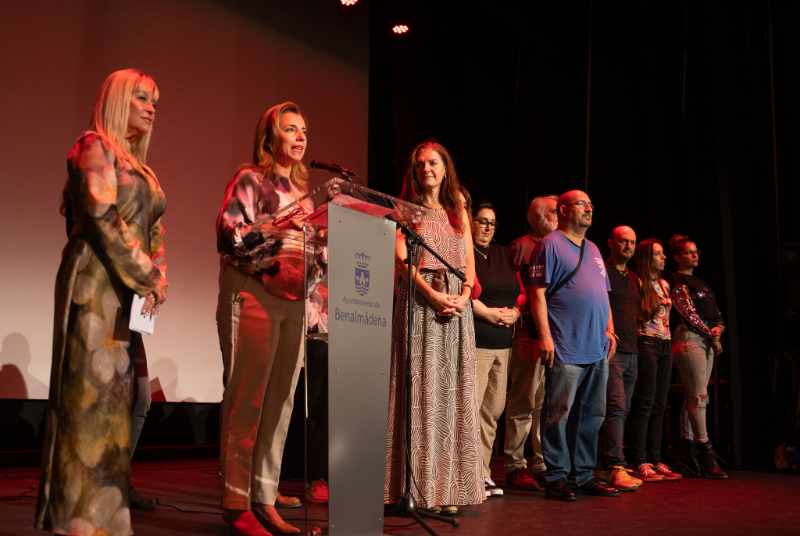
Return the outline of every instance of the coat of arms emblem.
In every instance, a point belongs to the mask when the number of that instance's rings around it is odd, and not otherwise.
[[[368,264],[370,260],[370,257],[362,252],[355,255],[356,259],[355,280],[355,286],[357,293],[361,296],[366,295],[369,289],[369,273]]]

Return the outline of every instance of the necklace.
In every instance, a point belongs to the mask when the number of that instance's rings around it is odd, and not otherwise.
[[[485,253],[483,253],[474,243],[473,246],[476,252],[477,252],[486,259],[488,260],[488,248],[486,248],[487,252]]]
[[[627,262],[624,269],[620,269],[618,265],[611,262],[610,258],[606,260],[607,263],[612,265],[620,274],[621,276],[626,277],[627,277],[628,273]]]

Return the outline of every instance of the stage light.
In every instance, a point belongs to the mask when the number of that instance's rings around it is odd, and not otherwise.
[[[397,25],[392,28],[392,31],[396,34],[401,34],[405,33],[409,31],[409,27],[406,25]]]
[[[341,0],[341,4],[345,6],[351,6],[355,5],[358,1],[359,0]]]

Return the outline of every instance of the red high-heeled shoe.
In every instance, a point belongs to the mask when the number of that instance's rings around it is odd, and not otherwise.
[[[256,518],[251,510],[241,511],[234,511],[226,510],[223,514],[223,518],[230,527],[231,531],[231,536],[273,536]]]

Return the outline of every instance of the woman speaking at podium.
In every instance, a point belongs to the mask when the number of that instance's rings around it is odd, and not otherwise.
[[[414,149],[411,154],[400,197],[412,203],[424,206],[433,211],[415,226],[415,230],[427,244],[453,267],[465,273],[467,281],[463,284],[428,252],[420,247],[412,276],[416,287],[413,323],[409,328],[407,318],[408,266],[403,263],[408,254],[404,235],[398,231],[396,242],[397,301],[393,325],[385,499],[389,502],[397,502],[405,487],[406,456],[405,449],[405,383],[407,352],[407,328],[412,330],[411,366],[413,391],[410,464],[416,484],[411,490],[420,506],[448,515],[456,513],[457,505],[480,504],[485,496],[482,474],[482,463],[476,382],[475,340],[470,299],[475,277],[473,249],[469,219],[452,159],[444,147],[434,142],[425,142]]]
[[[314,211],[308,199],[292,218],[279,218],[274,222],[283,221],[269,231],[253,228],[261,217],[275,213],[306,194],[308,173],[302,162],[307,143],[306,121],[297,104],[286,102],[269,109],[257,124],[252,162],[242,165],[228,184],[217,224],[217,245],[221,255],[217,323],[227,382],[221,408],[222,506],[225,520],[236,534],[246,536],[265,536],[269,534],[299,534],[299,530],[283,521],[274,507],[283,450],[293,405],[294,391],[301,366],[306,292],[303,273],[304,259],[301,217]]]

